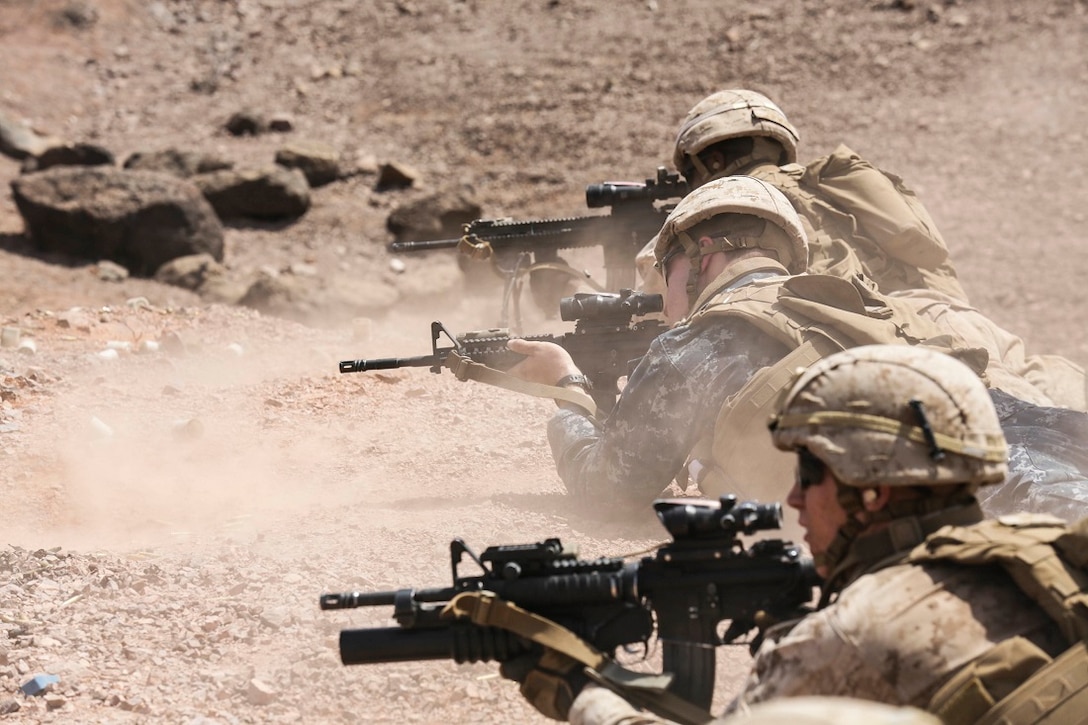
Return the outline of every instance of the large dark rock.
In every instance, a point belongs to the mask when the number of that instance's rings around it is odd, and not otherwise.
[[[38,249],[95,261],[106,259],[120,263],[137,276],[150,276],[165,262],[181,256],[205,253],[220,261],[223,255],[223,229],[213,209],[193,184],[158,173],[126,171],[112,167],[57,167],[41,172],[22,176],[12,181],[13,198],[25,222],[28,234]]]
[[[124,167],[131,170],[154,171],[171,174],[180,178],[186,178],[199,174],[233,168],[233,162],[209,153],[171,148],[155,151],[133,153],[124,161]]]
[[[67,143],[50,147],[39,154],[26,159],[22,167],[22,173],[31,173],[59,166],[99,166],[104,165],[111,166],[115,164],[115,157],[113,153],[101,145],[89,143]]]
[[[481,217],[481,205],[461,191],[443,190],[408,201],[394,209],[387,218],[387,228],[395,235],[396,241],[412,241],[445,238],[459,238],[463,232],[463,225]]]
[[[296,169],[288,169],[281,166],[273,166],[259,169],[224,170],[192,177],[192,181],[196,184],[220,217],[224,219],[241,217],[276,220],[297,218],[306,212],[310,205],[310,187],[304,174]]]

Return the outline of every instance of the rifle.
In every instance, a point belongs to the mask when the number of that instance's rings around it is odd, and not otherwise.
[[[590,395],[599,410],[610,411],[619,395],[618,379],[629,374],[657,336],[668,329],[667,324],[655,319],[631,323],[633,317],[660,312],[663,307],[662,295],[637,292],[626,289],[616,293],[581,293],[561,299],[559,307],[562,320],[576,322],[574,332],[555,335],[547,334],[516,336],[524,340],[553,342],[565,348],[577,366],[591,381]],[[444,367],[451,368],[462,380],[465,359],[498,371],[506,370],[525,357],[509,350],[506,343],[512,337],[507,329],[497,328],[466,333],[455,338],[440,321],[431,323],[432,354],[414,357],[348,360],[338,363],[341,374],[408,367],[429,367],[432,373],[440,373]],[[449,346],[439,346],[442,337],[449,341]],[[502,385],[495,378],[485,381]]]
[[[392,252],[413,252],[456,248],[474,260],[491,260],[506,283],[501,324],[505,325],[508,318],[507,301],[519,298],[522,276],[531,274],[530,285],[542,309],[552,309],[570,277],[585,279],[588,275],[571,267],[558,257],[559,250],[601,245],[606,273],[605,289],[614,291],[635,286],[635,255],[660,229],[674,204],[658,205],[659,201],[682,198],[689,190],[688,184],[677,173],[668,173],[664,167],[657,167],[655,178],[639,182],[614,181],[587,185],[585,195],[588,209],[612,207],[608,215],[538,220],[478,219],[464,225],[461,238],[394,242],[387,248]],[[546,270],[563,273],[551,276],[535,274]]]
[[[478,557],[459,537],[450,543],[452,587],[363,593],[324,594],[320,598],[321,610],[392,605],[397,627],[341,630],[338,647],[343,665],[450,659],[458,663],[508,660],[532,650],[532,642],[506,628],[481,625],[454,615],[447,606],[458,594],[485,592],[568,629],[608,657],[608,665],[598,670],[603,683],[640,705],[675,718],[677,710],[657,710],[655,697],[608,674],[620,667],[614,662],[614,649],[642,644],[645,654],[655,630],[662,645],[663,669],[668,676],[667,692],[698,708],[709,708],[713,694],[716,646],[735,642],[762,622],[790,619],[802,614],[818,581],[812,561],[802,556],[799,547],[781,539],[763,539],[745,547],[738,535],[780,528],[781,504],[738,503],[735,496],[722,496],[719,500],[659,499],[653,503],[657,516],[672,538],[653,554],[629,563],[622,558],[580,559],[556,537],[533,544],[489,547]],[[458,567],[467,555],[483,573],[475,576],[461,575]],[[723,635],[718,635],[718,623],[731,622]]]

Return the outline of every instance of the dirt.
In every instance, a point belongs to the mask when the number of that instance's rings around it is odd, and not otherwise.
[[[285,320],[203,301],[193,293],[141,279],[104,282],[94,260],[51,259],[34,253],[7,188],[20,164],[0,156],[0,320],[34,348],[0,348],[0,686],[3,722],[544,722],[490,664],[419,663],[342,667],[336,650],[341,627],[391,626],[387,608],[322,613],[316,603],[323,592],[448,586],[450,539],[462,536],[473,548],[559,537],[591,556],[639,551],[663,536],[649,515],[612,517],[571,507],[552,465],[543,430],[553,404],[415,369],[340,376],[339,359],[428,353],[431,319],[461,330],[493,326],[498,309],[495,286],[468,284],[458,300],[426,299],[366,320]],[[366,288],[392,280],[385,217],[397,204],[441,187],[471,191],[490,216],[564,216],[584,213],[583,186],[607,179],[643,180],[669,161],[675,126],[691,104],[720,87],[754,87],[776,98],[802,133],[802,160],[826,153],[841,142],[909,180],[941,226],[964,285],[975,305],[1024,338],[1029,349],[1088,362],[1083,286],[1088,154],[1088,3],[960,0],[940,3],[769,0],[739,5],[710,1],[597,3],[583,0],[232,1],[0,0],[0,109],[45,134],[101,144],[119,155],[174,146],[210,150],[242,163],[268,161],[287,137],[320,139],[365,165],[397,160],[421,171],[415,189],[378,193],[367,173],[314,190],[312,210],[292,225],[229,225],[224,264],[239,275],[302,263]],[[222,124],[242,108],[291,113],[297,128],[290,135],[229,136]],[[720,651],[718,705],[739,687],[748,661],[742,647]],[[39,673],[61,678],[44,696],[25,697],[18,688]],[[404,281],[424,267],[405,257]]]

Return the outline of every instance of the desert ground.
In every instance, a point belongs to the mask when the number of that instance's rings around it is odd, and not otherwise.
[[[844,144],[908,180],[937,220],[972,303],[1025,340],[1028,349],[1088,363],[1084,248],[1088,193],[1088,4],[1084,0],[802,1],[381,0],[0,0],[0,110],[44,135],[101,145],[119,156],[170,147],[211,150],[242,164],[270,158],[285,135],[230,136],[222,126],[240,108],[292,115],[292,136],[330,143],[364,170],[385,162],[407,163],[420,173],[412,189],[380,192],[368,171],[313,190],[312,209],[291,224],[227,224],[224,266],[238,278],[299,264],[375,302],[360,314],[277,317],[146,279],[104,280],[95,261],[37,252],[8,191],[21,162],[0,155],[0,322],[33,345],[0,349],[0,719],[12,723],[545,722],[491,664],[435,662],[343,667],[336,649],[341,628],[391,625],[385,608],[324,612],[316,606],[321,593],[449,585],[449,540],[461,536],[474,548],[560,537],[589,557],[637,552],[664,538],[649,511],[582,511],[567,501],[544,438],[552,403],[416,369],[341,376],[339,359],[427,354],[432,319],[462,331],[496,324],[497,282],[476,273],[434,295],[426,281],[453,253],[394,258],[387,252],[389,211],[438,188],[470,192],[490,218],[584,215],[584,185],[608,179],[643,180],[669,161],[676,127],[690,106],[717,88],[752,87],[776,99],[802,133],[802,161]],[[721,649],[716,707],[740,687],[748,664],[745,648]],[[45,696],[25,697],[19,687],[40,673],[60,677]],[[556,325],[531,311],[529,324]]]

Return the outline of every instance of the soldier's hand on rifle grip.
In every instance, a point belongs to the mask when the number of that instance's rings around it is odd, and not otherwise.
[[[584,674],[584,665],[552,649],[535,646],[533,651],[502,663],[499,673],[505,678],[519,682],[521,694],[540,712],[550,719],[566,722],[569,718],[569,712],[575,698],[590,681]]]
[[[508,373],[523,380],[544,385],[554,385],[563,378],[569,375],[579,375],[580,371],[567,351],[559,345],[549,342],[529,341],[512,337],[507,344],[509,350],[527,357],[509,369]]]

